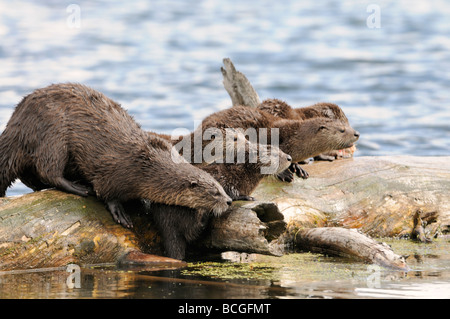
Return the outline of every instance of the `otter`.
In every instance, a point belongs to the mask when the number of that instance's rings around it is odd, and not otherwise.
[[[194,164],[211,175],[221,184],[225,191],[233,200],[256,200],[249,196],[263,178],[283,171],[288,168],[291,162],[291,157],[274,146],[257,144],[249,141],[241,131],[231,128],[225,129],[213,129],[207,134],[207,138],[202,141],[200,150],[204,158],[200,163]],[[151,215],[163,240],[164,254],[169,257],[179,259],[184,259],[187,245],[199,237],[212,217],[211,215],[194,209],[182,206],[173,206],[144,202],[146,211]],[[170,135],[157,134],[175,144],[182,142],[182,137],[172,140]],[[184,138],[188,139],[184,145],[190,144],[191,133]],[[148,132],[149,136],[154,136],[154,132]],[[215,151],[206,154],[207,149]]]
[[[88,196],[91,187],[99,199],[104,201],[114,220],[126,227],[132,227],[132,222],[125,212],[121,203],[133,199],[147,199],[153,202],[171,205],[181,205],[203,212],[211,212],[218,215],[227,210],[232,201],[217,181],[208,173],[181,160],[175,163],[173,159],[180,156],[167,141],[156,136],[150,137],[121,106],[101,93],[81,84],[70,83],[52,85],[37,90],[23,98],[16,108],[0,138],[0,197],[5,196],[6,190],[17,177],[36,188],[52,187],[81,196]],[[172,172],[169,179],[164,172]],[[80,179],[81,183],[73,182]]]
[[[247,139],[242,130],[231,128],[216,128],[210,127],[203,130],[200,128],[188,135],[174,138],[168,135],[160,134],[160,136],[170,141],[175,145],[192,146],[191,151],[195,148],[194,144],[198,143],[202,146],[196,150],[202,156],[201,161],[192,164],[211,174],[223,187],[227,194],[234,200],[255,200],[250,194],[265,176],[277,175],[288,168],[292,161],[291,156],[285,153],[274,145],[269,145],[254,143]],[[189,160],[194,160],[194,152],[187,156]],[[198,137],[204,137],[200,140],[194,141],[196,133]],[[214,149],[214,153],[206,151]],[[183,149],[179,149],[181,154]]]
[[[328,118],[341,121],[344,125],[349,125],[348,119],[342,109],[337,105],[333,103],[326,102],[322,102],[306,107],[296,108],[292,108],[290,105],[283,101],[278,99],[266,99],[257,106],[258,109],[262,110],[280,118],[287,119],[304,120],[312,118],[321,117]]]
[[[260,109],[243,106],[233,106],[233,107],[211,114],[203,120],[199,128],[205,130],[211,127],[222,128],[232,127],[245,129],[252,128],[256,129],[258,135],[261,128],[266,128],[268,134],[267,141],[271,141],[272,128],[278,129],[279,139],[279,143],[278,147],[284,152],[292,157],[292,163],[289,170],[304,178],[308,177],[307,172],[302,169],[297,163],[310,157],[332,150],[347,148],[351,147],[359,138],[359,133],[349,126],[344,124],[340,121],[322,117],[316,118],[311,118],[303,121],[297,120],[282,119]],[[282,180],[287,181],[292,181],[293,176],[287,171],[285,171],[277,176]]]
[[[151,219],[158,230],[158,232],[162,239],[163,255],[174,259],[185,260],[187,246],[199,238],[207,226],[214,215],[205,211],[199,211],[195,209],[183,206],[179,206],[169,205],[151,202],[147,200],[141,200],[142,209],[147,214],[149,214]]]
[[[234,144],[226,143],[226,147],[227,151],[232,150],[234,154],[231,161],[222,163],[214,163],[200,167],[214,177],[223,187],[226,193],[234,200],[245,200],[249,201],[256,200],[250,195],[264,177],[269,176],[276,175],[286,170],[290,165],[292,161],[292,157],[282,151],[274,145],[267,145],[249,142],[241,131],[234,129],[226,129],[226,135],[231,134],[232,139],[228,138],[227,141],[233,141]],[[238,158],[243,154],[243,158]]]
[[[290,105],[283,101],[278,99],[266,99],[257,106],[257,108],[265,111],[275,116],[285,119],[290,119],[303,120],[320,117],[333,119],[340,121],[346,126],[350,126],[348,119],[342,109],[337,105],[333,103],[321,102],[307,107],[293,108]],[[356,149],[354,145],[350,148],[342,150],[333,150],[318,155],[313,158],[316,160],[325,160],[332,161],[340,157],[344,158],[352,156]]]

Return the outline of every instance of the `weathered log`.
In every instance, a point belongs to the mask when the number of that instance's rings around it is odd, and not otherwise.
[[[347,257],[397,270],[408,271],[409,267],[406,264],[405,258],[394,253],[390,246],[384,243],[379,243],[372,239],[360,233],[355,229],[347,229],[339,227],[320,227],[300,230],[295,235],[295,243],[298,249],[336,256]]]
[[[102,203],[93,197],[84,198],[54,190],[47,190],[17,197],[0,199],[0,270],[58,267],[71,263],[82,264],[119,263],[124,265],[165,266],[185,266],[182,261],[152,255],[162,255],[161,240],[156,229],[152,226],[151,215],[135,203],[128,203],[125,207],[130,214],[135,226],[132,231],[115,223]],[[276,205],[269,203],[252,203],[251,205],[235,206],[221,218],[214,220],[205,238],[203,248],[218,250],[227,249],[277,255],[281,254],[270,243],[284,231],[283,215],[277,210]]]
[[[142,253],[136,235],[113,221],[110,214],[99,201],[92,197],[85,198],[53,190],[32,193],[14,198],[0,198],[0,270],[58,267],[66,265],[70,263],[85,264],[109,263],[113,262],[131,265],[166,266],[181,266],[185,264],[178,260]]]
[[[243,105],[252,107],[256,107],[260,102],[258,95],[244,74],[236,70],[232,62],[228,57],[223,60],[224,65],[221,69],[223,76],[223,84],[226,90],[230,96],[232,101],[233,106],[239,105]]]
[[[284,232],[286,228],[286,224],[283,216],[275,204],[268,202],[252,202],[243,205],[239,208],[235,207],[227,212],[220,218],[214,219],[205,238],[200,242],[204,247],[221,251],[234,250],[245,252],[251,252],[279,256],[283,254],[284,248],[277,240]],[[237,205],[245,203],[244,201],[236,204]]]
[[[426,230],[432,234],[450,231],[450,157],[381,156],[379,157],[359,157],[331,162],[316,162],[305,167],[311,176],[306,180],[296,179],[289,185],[275,181],[261,183],[252,195],[257,199],[262,199],[276,203],[284,216],[287,224],[287,236],[293,236],[299,229],[315,227],[333,227],[356,228],[372,237],[402,237],[410,234],[414,226],[414,217],[418,209],[434,218],[426,224]]]

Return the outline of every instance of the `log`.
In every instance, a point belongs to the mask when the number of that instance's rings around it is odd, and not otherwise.
[[[246,106],[255,107],[260,104],[260,100],[257,93],[252,86],[246,76],[242,73],[236,70],[232,62],[228,57],[223,60],[224,65],[221,69],[223,76],[223,84],[230,97],[232,101],[232,106],[242,105]]]
[[[0,271],[9,270],[54,267],[60,267],[71,263],[82,264],[119,263],[125,265],[145,265],[155,267],[179,267],[185,265],[183,261],[143,253],[140,248],[137,236],[112,220],[110,213],[106,211],[103,204],[93,197],[85,198],[53,190],[48,190],[29,194],[14,198],[0,198]]]
[[[162,254],[162,243],[157,231],[152,224],[151,215],[135,202],[127,203],[124,207],[131,216],[134,226],[131,231],[115,223],[103,204],[94,197],[85,198],[55,190],[46,190],[20,196],[0,199],[0,271],[8,270],[59,267],[72,263],[82,265],[91,264],[115,263],[126,266],[165,267],[181,267],[186,265],[183,261],[157,256]],[[271,244],[285,229],[284,217],[273,203],[253,203],[247,206],[237,202],[222,218],[216,219],[205,236],[202,249],[219,250],[227,249],[274,255],[281,255],[276,246]]]
[[[355,259],[369,263],[375,264],[396,270],[407,271],[409,270],[404,257],[395,254],[389,245],[383,243],[379,243],[372,239],[362,234],[355,229],[348,229],[337,227],[320,227],[300,230],[295,235],[295,243],[299,249],[313,252],[322,253],[328,255],[345,257]]]
[[[299,229],[317,227],[334,227],[355,228],[372,237],[408,237],[415,226],[414,221],[416,213],[419,209],[422,215],[432,216],[424,226],[426,231],[431,236],[437,233],[448,233],[450,229],[450,157],[383,156],[376,157],[357,157],[330,162],[317,162],[303,166],[311,176],[306,180],[296,178],[293,183],[288,185],[275,181],[263,181],[252,194],[256,199],[262,199],[277,204],[287,223],[287,236],[293,236]]]

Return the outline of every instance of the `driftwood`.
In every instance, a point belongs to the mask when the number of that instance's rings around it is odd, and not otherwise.
[[[130,203],[125,206],[133,221],[134,227],[131,231],[114,222],[102,203],[93,197],[84,198],[54,190],[47,190],[17,197],[0,199],[0,270],[60,267],[70,263],[83,264],[116,263],[124,265],[135,265],[157,267],[168,267],[185,266],[183,262],[168,258],[156,256],[162,254],[161,239],[152,224],[151,218],[138,203]],[[283,217],[276,205],[269,203],[252,203],[248,205],[236,205],[221,218],[214,220],[199,249],[248,251],[249,252],[276,255],[283,253],[270,243],[286,229]]]
[[[380,243],[360,233],[355,229],[348,229],[337,227],[319,227],[300,230],[295,234],[295,243],[298,249],[315,252],[344,257],[354,258],[363,261],[376,264],[397,270],[407,271],[410,269],[406,264],[405,258],[395,254],[388,244]]]
[[[299,229],[315,227],[334,227],[355,228],[373,237],[408,237],[413,230],[417,211],[428,222],[420,224],[430,236],[450,231],[450,161],[450,157],[381,156],[377,157],[358,157],[330,162],[318,162],[303,166],[311,176],[306,180],[296,179],[289,186],[279,182],[262,182],[251,196],[276,203],[283,214],[287,225],[287,234],[292,235]]]
[[[244,74],[236,70],[232,62],[228,57],[223,60],[224,65],[221,69],[223,76],[223,84],[226,90],[229,94],[232,101],[232,106],[241,105],[255,107],[260,104],[260,100],[257,93],[252,86]]]

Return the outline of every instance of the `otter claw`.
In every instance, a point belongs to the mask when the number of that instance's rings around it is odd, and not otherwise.
[[[293,172],[291,172],[289,168],[284,171],[278,174],[277,177],[280,180],[284,182],[292,182],[294,178]]]
[[[122,205],[119,201],[114,200],[106,203],[109,210],[115,222],[116,222],[122,225],[127,228],[133,228],[133,225],[129,216],[126,214]]]
[[[309,176],[308,172],[301,167],[298,163],[294,163],[290,165],[289,170],[290,171],[303,179],[307,179]]]

